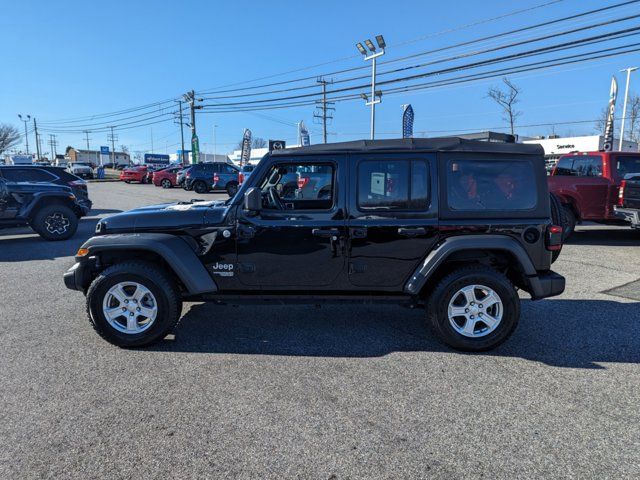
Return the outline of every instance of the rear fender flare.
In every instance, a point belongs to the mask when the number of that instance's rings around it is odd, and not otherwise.
[[[466,250],[476,250],[480,249],[495,250],[501,250],[512,254],[517,260],[531,289],[531,293],[534,298],[542,296],[542,290],[537,276],[537,272],[530,258],[522,246],[515,239],[502,235],[470,235],[461,237],[449,238],[445,240],[427,256],[415,270],[405,285],[404,292],[413,295],[418,295],[429,279],[436,271],[453,253]]]

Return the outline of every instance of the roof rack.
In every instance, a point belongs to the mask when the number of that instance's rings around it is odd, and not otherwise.
[[[475,140],[492,142],[507,143],[516,143],[516,136],[514,135],[489,131],[481,132],[465,134],[455,135],[457,137],[468,140]]]

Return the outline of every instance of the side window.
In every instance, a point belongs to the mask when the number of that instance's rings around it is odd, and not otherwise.
[[[237,173],[237,170],[233,167],[231,165],[225,164],[223,167],[223,172],[229,174],[233,174]]]
[[[449,160],[447,164],[447,185],[448,205],[453,210],[479,211],[490,210],[510,211],[515,210],[531,210],[537,205],[537,189],[535,181],[535,173],[531,162],[524,160],[469,160]]]
[[[558,162],[556,168],[555,175],[562,176],[570,176],[574,175],[573,170],[573,164],[574,160],[573,157],[561,157]]]
[[[267,209],[279,209],[272,201],[275,194],[288,210],[329,210],[333,205],[335,190],[335,183],[334,166],[330,164],[315,163],[293,164],[287,163],[273,166],[267,173],[260,185],[263,195],[263,207]]]
[[[422,160],[397,160],[377,161],[365,160],[358,163],[358,192],[357,196],[358,208],[362,210],[424,210],[428,208],[429,202],[429,176],[427,163]]]
[[[56,180],[56,177],[45,171],[35,168],[22,168],[18,169],[7,169],[3,171],[4,178],[13,182],[51,182]]]

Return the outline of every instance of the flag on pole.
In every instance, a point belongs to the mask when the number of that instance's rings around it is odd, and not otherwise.
[[[240,162],[240,166],[245,165],[249,163],[251,152],[251,146],[252,134],[249,129],[245,129],[243,135],[241,155]]]
[[[309,132],[305,125],[303,121],[300,121],[299,126],[299,136],[301,144],[301,146],[309,146],[310,144],[310,137]]]
[[[414,112],[412,107],[409,103],[402,106],[404,111],[403,113],[402,124],[402,132],[403,138],[412,138],[413,134]]]
[[[614,118],[615,106],[617,95],[617,82],[615,76],[611,80],[610,97],[608,107],[607,117],[606,121],[603,142],[603,151],[610,151],[613,149],[614,133]]]

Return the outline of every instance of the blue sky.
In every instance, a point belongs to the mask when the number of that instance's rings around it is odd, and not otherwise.
[[[321,2],[265,1],[226,2],[218,1],[159,1],[61,2],[21,0],[4,2],[0,25],[5,44],[0,89],[0,121],[22,127],[16,114],[32,114],[49,130],[61,127],[54,121],[110,112],[170,99],[190,89],[203,91],[295,70],[300,71],[240,86],[246,86],[316,75],[365,64],[355,49],[355,42],[383,33],[389,46],[384,61],[616,3],[610,0],[566,0],[535,10],[466,28],[459,27],[539,4],[546,0],[502,1],[382,1],[354,2],[326,0]],[[594,119],[606,104],[611,75],[630,65],[640,64],[638,53],[544,71],[510,76],[522,88],[520,125]],[[379,139],[400,136],[401,104],[412,103],[416,114],[415,130],[427,136],[505,126],[499,108],[485,97],[489,86],[499,84],[499,78],[473,83],[385,96],[377,111]],[[213,151],[213,124],[217,125],[217,152],[227,152],[240,140],[244,128],[250,128],[255,136],[296,140],[296,122],[303,120],[312,130],[312,143],[320,142],[321,126],[313,124],[313,106],[263,112],[199,114],[197,121],[202,151]],[[152,134],[156,153],[175,152],[180,139],[178,126],[168,122],[118,132],[119,142],[134,151],[149,151]],[[360,100],[337,103],[334,122],[329,126],[330,142],[368,137],[369,111]],[[640,3],[598,15],[518,35],[521,39],[640,12]],[[84,147],[83,133],[57,133],[58,151],[69,145]],[[593,123],[555,126],[556,134],[592,134]],[[401,66],[473,50],[488,45],[484,43],[395,64]],[[554,43],[636,25],[637,20],[546,42]],[[552,133],[552,126],[518,128],[518,134],[530,135]],[[579,52],[640,41],[637,36],[575,51]],[[107,132],[92,132],[91,147],[106,145]],[[617,72],[620,83],[624,87],[624,76]],[[493,40],[493,46],[510,40]],[[87,125],[105,120],[86,120]],[[556,53],[542,59],[571,53]]]

